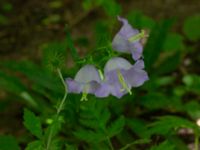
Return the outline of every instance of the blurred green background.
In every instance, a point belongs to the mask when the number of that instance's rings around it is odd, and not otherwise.
[[[97,116],[97,120],[103,117],[102,111],[105,111],[109,119],[109,123],[116,119],[116,126],[110,134],[111,141],[116,149],[139,139],[152,139],[150,143],[133,146],[131,149],[136,149],[169,150],[173,149],[183,150],[194,146],[195,141],[193,135],[199,135],[199,130],[195,123],[200,117],[200,57],[199,53],[200,47],[200,0],[122,0],[116,1],[112,0],[108,1],[104,0],[53,0],[55,1],[45,0],[41,1],[35,0],[21,1],[23,0],[0,0],[0,114],[1,118],[0,123],[0,145],[6,145],[4,141],[10,141],[14,148],[10,147],[1,150],[17,149],[17,141],[23,149],[28,143],[34,139],[25,128],[23,124],[23,108],[27,107],[39,116],[44,128],[49,124],[45,121],[54,113],[59,98],[63,95],[63,88],[59,80],[45,65],[54,57],[52,51],[58,51],[62,56],[62,72],[64,77],[73,77],[79,68],[92,57],[94,63],[96,63],[108,54],[105,53],[95,54],[97,48],[106,45],[106,43],[111,42],[112,38],[121,26],[116,16],[120,15],[128,19],[132,26],[139,29],[146,29],[150,31],[150,35],[145,46],[144,51],[145,68],[148,72],[150,79],[145,85],[137,89],[133,89],[133,96],[128,95],[119,100],[111,96],[102,100],[91,96],[89,102],[80,103],[80,95],[69,94],[67,101],[66,107],[62,114],[64,122],[60,137],[76,147],[80,149],[98,149],[100,141],[98,138],[94,139],[87,137],[81,130],[88,126],[87,119],[83,122],[85,116],[96,112]],[[188,129],[182,134],[176,130],[172,132],[172,129],[182,128],[183,127],[193,129],[193,134],[188,134]],[[76,58],[77,54],[81,58],[83,63],[77,63]],[[98,144],[92,140],[99,140]],[[13,139],[15,136],[17,140]]]

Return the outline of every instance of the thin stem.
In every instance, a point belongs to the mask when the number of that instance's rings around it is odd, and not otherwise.
[[[107,135],[107,141],[109,146],[111,150],[115,150],[114,149],[109,137]]]
[[[200,135],[196,134],[195,139],[195,150],[199,150],[199,136]]]
[[[138,140],[127,144],[123,147],[119,149],[121,150],[125,150],[132,146],[132,145],[139,144],[149,143],[151,141],[148,139],[140,139],[142,140]]]
[[[64,105],[65,101],[67,97],[68,91],[67,93],[68,90],[64,80],[61,72],[59,68],[58,67],[57,72],[60,78],[65,89],[65,92],[60,104],[59,105],[57,109],[56,115],[54,121],[57,121],[59,117],[59,115]],[[51,144],[53,131],[51,127],[50,130],[50,132],[48,137],[46,150],[49,150],[50,144]]]
[[[65,89],[65,93],[63,98],[57,110],[57,115],[59,115],[59,114],[62,109],[66,99],[67,95],[68,91],[67,93],[68,90],[66,84],[64,80],[61,72],[59,68],[58,67],[57,71],[61,80],[63,85]]]
[[[127,149],[134,144],[136,143],[134,142],[127,144],[123,147],[119,150],[126,150]]]

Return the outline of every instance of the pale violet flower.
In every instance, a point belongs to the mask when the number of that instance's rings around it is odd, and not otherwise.
[[[148,81],[148,76],[146,72],[147,71],[142,70],[144,69],[144,64],[143,60],[139,60],[133,65],[125,59],[120,57],[113,57],[115,58],[111,58],[106,64],[104,68],[104,73],[105,79],[97,89],[95,93],[96,96],[99,97],[106,97],[111,94],[112,95],[117,97],[120,98],[127,93],[130,93],[131,95],[131,88],[134,87],[138,87],[142,85],[147,79]]]
[[[97,88],[99,88],[101,80],[100,75],[97,69],[92,65],[85,65],[78,71],[74,79],[68,78],[67,77],[66,81],[68,88],[68,92],[71,93],[81,93],[83,94],[81,100],[87,100],[87,94],[94,94],[96,92]]]
[[[143,30],[142,31],[140,34],[139,30],[132,28],[132,27],[128,22],[127,20],[123,18],[118,16],[118,20],[123,24],[121,28],[117,34],[115,36],[112,42],[112,45],[113,49],[119,52],[127,53],[131,53],[134,60],[139,60],[137,59],[141,58],[143,50],[143,46],[140,41],[143,36],[144,38],[145,34]]]

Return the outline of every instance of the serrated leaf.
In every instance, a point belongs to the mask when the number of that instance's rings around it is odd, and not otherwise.
[[[123,130],[125,123],[125,118],[122,116],[121,115],[118,119],[112,122],[111,122],[110,126],[106,129],[109,137],[111,138],[112,137],[118,134]]]
[[[153,146],[150,150],[175,150],[175,146],[173,145],[171,145],[173,144],[168,141],[165,141],[163,142],[157,146]]]
[[[104,133],[100,131],[94,131],[83,129],[78,129],[78,130],[74,132],[74,135],[81,140],[86,141],[89,143],[91,142],[94,143],[98,143],[105,140],[106,139],[107,139],[106,135]]]
[[[43,136],[41,123],[38,117],[36,117],[36,115],[34,113],[27,109],[24,109],[24,117],[23,115],[24,122],[23,122],[26,128],[35,136],[40,139]]]
[[[0,138],[0,150],[20,150],[20,148],[16,140],[13,136],[5,135],[6,136],[1,135]]]
[[[197,125],[196,125],[194,121],[194,123],[186,119],[180,117],[174,116],[164,116],[157,119],[159,120],[149,125],[150,129],[149,127],[149,133],[150,135],[155,134],[167,135],[167,134],[180,128],[187,128],[194,129],[192,130],[196,133],[199,133],[199,129]]]
[[[148,135],[146,134],[147,130],[146,123],[143,121],[138,119],[132,118],[128,119],[127,117],[126,122],[127,126],[135,133],[141,138],[148,138]]]
[[[144,106],[146,108],[150,109],[150,110],[162,108],[168,108],[171,102],[168,97],[167,97],[162,93],[150,93],[148,94],[147,94],[141,98],[141,102],[142,106]]]

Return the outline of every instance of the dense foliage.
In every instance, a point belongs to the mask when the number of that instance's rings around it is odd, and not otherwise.
[[[107,17],[97,22],[94,29],[91,29],[95,38],[90,42],[86,37],[82,37],[74,42],[73,36],[70,32],[70,27],[66,26],[65,31],[66,35],[63,41],[51,42],[42,46],[42,54],[40,62],[34,62],[27,60],[17,62],[10,60],[0,62],[0,89],[9,93],[8,100],[0,102],[0,111],[4,109],[17,98],[24,105],[23,116],[23,125],[27,129],[24,134],[17,137],[10,135],[0,135],[0,150],[18,150],[22,149],[31,150],[75,150],[79,149],[88,150],[112,150],[117,149],[124,150],[129,149],[144,150],[188,150],[188,144],[193,143],[193,149],[198,150],[199,144],[200,129],[196,122],[200,117],[200,81],[199,70],[200,58],[197,54],[200,46],[198,42],[200,39],[200,16],[196,15],[185,19],[184,23],[181,27],[180,33],[175,32],[171,29],[176,25],[176,19],[174,18],[156,21],[139,11],[134,11],[124,15],[133,27],[141,30],[146,28],[149,32],[149,36],[145,45],[143,54],[146,69],[150,78],[143,86],[132,89],[132,95],[128,94],[119,99],[115,97],[111,96],[103,98],[99,98],[89,94],[86,101],[81,101],[81,94],[75,94],[67,93],[67,88],[63,80],[68,77],[73,77],[80,68],[86,64],[93,64],[99,68],[103,69],[105,63],[112,56],[122,56],[131,61],[133,61],[130,55],[114,52],[110,46],[113,37],[120,26],[116,16],[122,12],[121,7],[113,0],[97,0],[93,2],[86,0],[82,4],[86,12],[97,7],[101,7]],[[77,46],[88,49],[85,55],[81,56],[77,50]],[[66,67],[68,63],[74,63],[72,68]],[[0,15],[0,24],[4,18]],[[73,62],[66,58],[73,57]]]

